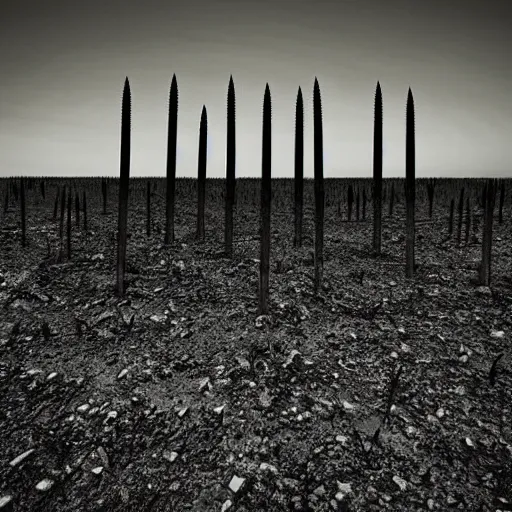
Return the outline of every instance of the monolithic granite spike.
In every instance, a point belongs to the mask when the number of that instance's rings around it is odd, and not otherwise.
[[[231,75],[228,88],[227,102],[228,106],[228,116],[229,114],[229,108],[232,108],[234,112],[235,110],[235,92],[234,83]]]
[[[302,121],[302,125],[304,122],[303,107],[303,103],[302,92],[300,86],[299,86],[296,103],[295,117],[297,122],[298,117]]]
[[[170,88],[169,98],[170,106],[174,100],[177,105],[178,101],[178,88],[176,76],[174,73],[173,75]]]
[[[126,78],[122,98],[122,107],[121,112],[123,118],[126,114],[128,120],[132,119],[131,118],[131,94],[129,82],[127,76]]]
[[[376,90],[375,95],[375,105],[380,105],[382,110],[382,94],[381,87],[379,82],[377,82]]]
[[[264,96],[263,108],[263,112],[265,112],[268,107],[269,110],[269,114],[271,111],[271,98],[270,91],[268,83],[266,85]]]
[[[322,116],[321,95],[319,86],[318,81],[315,76],[314,95],[313,99],[314,109],[314,116],[315,116],[319,115],[321,118]]]
[[[415,120],[414,111],[414,101],[411,89],[409,88],[407,100],[406,112],[406,116],[408,123],[412,123],[411,124],[414,129]]]

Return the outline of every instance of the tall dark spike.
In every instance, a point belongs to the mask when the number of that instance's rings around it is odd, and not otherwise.
[[[321,288],[323,279],[323,253],[324,231],[324,194],[323,171],[323,138],[322,115],[321,97],[319,85],[317,78],[315,77],[313,96],[314,122],[314,184],[315,206],[315,267],[314,288],[315,294],[319,292]]]
[[[84,191],[83,194],[83,224],[84,232],[87,233],[88,226],[87,221],[87,208],[86,195],[86,191]]]
[[[75,196],[75,209],[76,225],[79,229],[80,225],[80,204],[79,195],[78,191],[76,191]]]
[[[71,259],[71,241],[72,219],[72,194],[70,186],[68,191],[67,206],[67,254],[68,260]]]
[[[25,248],[26,246],[26,216],[25,193],[25,182],[24,178],[20,178],[20,196],[21,218],[22,242],[22,247]]]
[[[146,224],[146,236],[150,238],[151,232],[151,184],[149,180],[147,181],[146,190],[146,211],[147,215]]]
[[[166,178],[166,226],[165,231],[164,244],[167,245],[174,242],[175,206],[176,174],[177,127],[178,117],[178,89],[176,76],[173,74],[170,90],[169,97],[168,128],[167,151]]]
[[[412,92],[409,87],[407,100],[406,115],[406,278],[414,278],[415,254],[414,256],[415,234],[415,135],[414,102]]]
[[[492,243],[493,219],[494,214],[495,200],[497,184],[497,180],[488,178],[486,188],[485,187],[486,193],[484,217],[482,239],[482,256],[480,268],[480,284],[483,286],[490,286],[491,280],[491,265]]]
[[[349,222],[351,221],[352,217],[353,206],[354,200],[354,196],[353,185],[349,183],[347,194],[347,218]]]
[[[196,239],[203,241],[205,237],[205,227],[204,223],[205,203],[206,170],[207,168],[207,111],[205,106],[203,105],[200,122],[198,160],[198,201]]]
[[[263,110],[262,160],[261,204],[261,218],[260,261],[259,298],[259,315],[268,315],[269,285],[270,253],[271,233],[271,99],[269,87],[267,82],[264,95]]]
[[[295,226],[294,234],[294,247],[302,247],[303,204],[303,197],[304,183],[303,179],[304,145],[304,117],[303,100],[301,88],[299,87],[297,96],[296,107],[295,140],[295,161],[294,184],[295,191],[294,210],[294,219]]]
[[[467,197],[466,202],[466,207],[465,228],[465,245],[467,246],[469,242],[470,233],[471,217],[470,197]]]
[[[452,235],[453,231],[454,208],[455,204],[455,200],[452,198],[450,202],[449,221],[448,231],[449,235]]]
[[[462,227],[463,223],[464,201],[464,186],[462,186],[460,192],[460,194],[458,206],[458,213],[457,236],[457,245],[460,246],[461,241]]]
[[[60,221],[59,230],[60,248],[61,254],[63,250],[64,222],[64,218],[66,199],[66,186],[65,184],[62,188],[60,202]]]
[[[124,296],[125,286],[126,254],[127,242],[128,201],[129,191],[130,164],[131,144],[131,93],[128,78],[127,76],[124,87],[122,102],[121,131],[120,168],[119,196],[118,219],[118,240],[117,273],[116,291],[119,296]]]
[[[107,185],[107,181],[104,177],[102,180],[102,190],[103,210],[103,214],[106,215],[107,211],[107,192],[108,194]]]
[[[502,224],[503,220],[503,210],[505,195],[505,180],[500,180],[501,182],[500,192],[499,203],[499,214],[498,212],[499,217],[498,220],[499,224]]]
[[[227,143],[226,166],[226,186],[225,219],[225,248],[226,256],[231,258],[233,253],[233,215],[235,196],[236,191],[235,186],[236,181],[235,174],[236,148],[235,125],[235,90],[232,75],[230,77],[227,100]]]

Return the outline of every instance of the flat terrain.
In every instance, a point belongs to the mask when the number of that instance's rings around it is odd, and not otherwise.
[[[72,259],[58,259],[59,220],[53,220],[54,184],[48,183],[45,202],[39,196],[39,185],[27,195],[27,249],[21,248],[19,206],[14,201],[0,223],[0,500],[0,511],[286,511],[290,510],[397,511],[451,510],[478,511],[512,510],[512,210],[507,197],[502,225],[495,218],[491,288],[481,287],[474,281],[481,256],[482,210],[473,202],[480,224],[474,241],[457,247],[456,232],[448,239],[448,209],[441,194],[430,220],[424,195],[418,194],[416,244],[417,275],[413,281],[405,280],[404,203],[400,200],[391,219],[384,207],[382,259],[370,257],[372,233],[371,206],[365,220],[347,222],[345,206],[326,206],[324,287],[318,296],[313,296],[313,206],[310,182],[305,203],[304,248],[293,249],[292,187],[273,204],[269,317],[257,317],[259,239],[259,181],[243,184],[235,213],[234,259],[223,257],[224,213],[220,194],[207,196],[205,244],[194,241],[196,197],[179,184],[176,208],[176,244],[163,248],[164,199],[153,195],[153,234],[146,238],[144,185],[130,196],[127,291],[122,300],[114,295],[117,217],[116,188],[111,186],[106,216],[102,212],[99,182],[91,179],[88,189],[88,232],[76,227],[73,207]],[[488,379],[492,363],[501,352],[493,387]]]

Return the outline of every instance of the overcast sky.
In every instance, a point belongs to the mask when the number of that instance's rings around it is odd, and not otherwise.
[[[256,177],[261,175],[262,107],[265,86],[268,81],[272,100],[272,176],[293,178],[295,105],[298,86],[303,90],[305,112],[305,177],[313,177],[313,136],[312,95],[315,75],[321,87],[324,127],[324,173],[325,177],[372,176],[373,114],[376,80],[380,81],[383,95],[384,133],[384,177],[405,175],[405,109],[408,87],[412,88],[416,110],[416,176],[512,176],[510,150],[512,139],[512,29],[512,6],[505,0],[202,0],[173,1],[139,0],[2,0],[0,27],[0,176],[19,175],[91,176],[119,174],[121,94],[126,75],[132,90],[132,176],[165,176],[168,96],[172,73],[176,73],[179,91],[177,176],[197,176],[198,131],[202,105],[206,104],[208,119],[208,177],[225,176],[227,86],[232,73],[236,92],[237,176]]]

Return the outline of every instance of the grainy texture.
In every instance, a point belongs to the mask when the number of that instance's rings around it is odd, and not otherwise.
[[[383,218],[382,258],[371,258],[373,226],[370,207],[368,223],[341,221],[335,200],[325,209],[324,289],[313,295],[315,218],[313,180],[304,182],[304,247],[292,249],[294,180],[273,180],[271,275],[281,259],[283,270],[271,283],[268,324],[258,320],[257,301],[261,181],[238,179],[234,259],[224,259],[224,181],[207,180],[204,244],[195,240],[196,180],[176,180],[176,245],[170,250],[161,248],[165,225],[165,179],[151,180],[156,190],[151,238],[145,236],[146,179],[130,179],[129,238],[125,297],[114,296],[115,283],[118,180],[111,180],[107,215],[102,214],[101,179],[47,179],[47,196],[53,199],[57,186],[87,191],[89,231],[72,230],[74,259],[58,263],[59,220],[52,221],[53,200],[41,205],[30,191],[26,196],[30,250],[23,250],[19,241],[19,205],[13,198],[0,229],[0,498],[11,494],[15,510],[37,512],[109,511],[218,511],[229,498],[237,511],[335,510],[331,503],[340,490],[337,481],[353,489],[347,495],[350,512],[418,512],[427,510],[427,500],[433,499],[434,510],[505,510],[498,497],[512,501],[511,430],[512,234],[510,196],[505,197],[504,222],[493,227],[492,289],[478,287],[483,211],[476,198],[481,196],[482,179],[464,182],[476,219],[476,242],[457,248],[455,237],[446,240],[448,203],[461,187],[459,180],[439,180],[432,220],[428,216],[428,200],[424,180],[418,179],[417,270],[414,283],[404,277],[405,217],[404,180],[393,180],[397,193],[394,218]],[[326,196],[346,197],[346,180],[325,180]],[[228,489],[234,475],[247,479],[238,493]],[[46,493],[35,488],[44,478],[56,482]],[[36,450],[14,468],[9,463],[29,449]],[[254,353],[254,376],[248,362]],[[300,352],[288,365],[293,349]],[[7,181],[0,180],[2,195]]]

